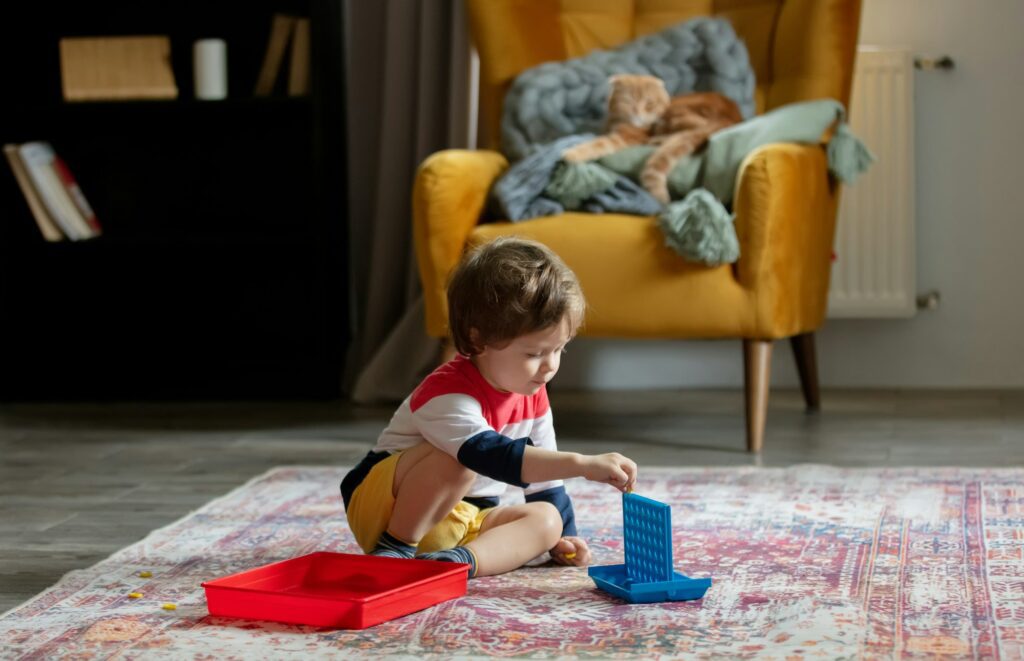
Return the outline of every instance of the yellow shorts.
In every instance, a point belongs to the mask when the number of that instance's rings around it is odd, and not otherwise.
[[[394,507],[393,484],[395,472],[401,453],[397,452],[376,464],[353,493],[346,513],[349,525],[357,541],[365,552],[371,551],[387,527]],[[460,501],[453,510],[420,541],[417,551],[423,553],[447,549],[467,544],[478,536],[484,519],[494,508],[481,509],[464,501]]]

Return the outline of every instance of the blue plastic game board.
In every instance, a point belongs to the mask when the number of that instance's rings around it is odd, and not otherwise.
[[[630,493],[622,496],[625,551],[625,564],[589,567],[588,573],[598,587],[610,593],[633,603],[647,603],[672,600],[701,599],[711,584],[711,578],[693,579],[674,571],[672,546],[671,507],[664,503]]]

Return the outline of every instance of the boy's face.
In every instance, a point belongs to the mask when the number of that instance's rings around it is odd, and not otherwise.
[[[568,320],[563,319],[560,323],[545,329],[517,337],[507,344],[499,346],[485,346],[483,352],[473,357],[473,362],[487,381],[498,390],[532,396],[558,372],[562,350],[571,338]]]

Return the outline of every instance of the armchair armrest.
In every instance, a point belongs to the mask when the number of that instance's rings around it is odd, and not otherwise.
[[[484,208],[490,187],[509,165],[505,157],[494,151],[447,150],[433,154],[423,162],[417,172],[413,192],[413,226],[416,255],[424,294],[427,333],[435,337],[444,337],[447,331],[446,279],[461,257],[469,236],[476,225]]]
[[[735,199],[736,225],[741,254],[736,266],[736,276],[740,284],[752,292],[756,311],[756,327],[761,339],[781,338],[812,331],[820,326],[825,317],[839,189],[829,177],[825,151],[822,146],[790,143],[767,144],[751,153],[741,166]]]

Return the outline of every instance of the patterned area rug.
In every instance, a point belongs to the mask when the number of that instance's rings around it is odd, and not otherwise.
[[[317,550],[358,551],[343,521],[337,487],[343,468],[279,468],[86,570],[72,572],[40,596],[0,617],[0,658],[279,658],[404,656],[410,658],[498,656],[569,657],[881,658],[944,655],[992,659],[1024,657],[1024,470],[909,469],[899,470],[840,470],[816,465],[785,469],[650,469],[643,471],[638,493],[672,504],[676,569],[692,576],[712,576],[715,582],[702,601],[633,606],[596,591],[583,569],[543,566],[472,581],[466,597],[363,631],[328,630],[208,617],[201,581]],[[598,565],[622,562],[621,501],[611,488],[578,481],[570,484],[582,530],[595,549]],[[173,612],[160,608],[167,601],[178,605]]]

